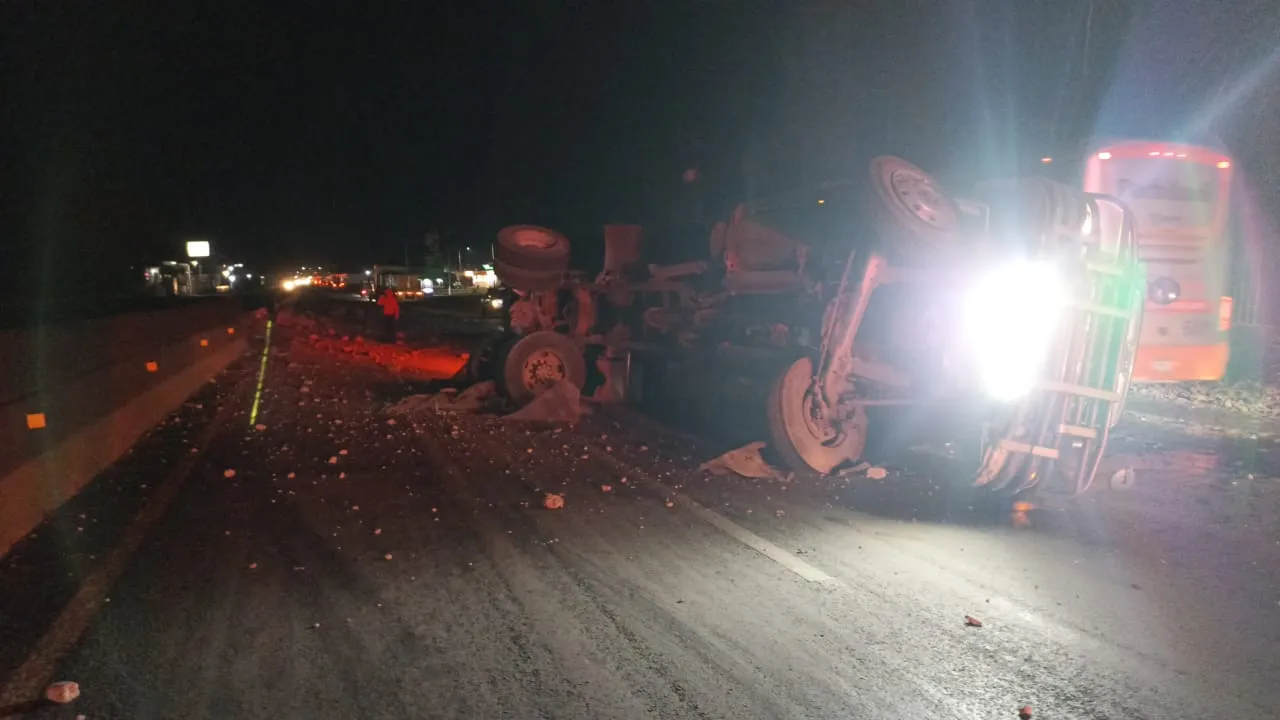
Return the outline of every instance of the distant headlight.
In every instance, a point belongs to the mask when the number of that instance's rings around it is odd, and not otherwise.
[[[1039,378],[1070,298],[1067,285],[1051,264],[1020,261],[1000,265],[972,286],[963,300],[962,332],[984,391],[993,398],[1004,401],[1018,400],[1032,390]]]
[[[504,300],[501,298],[492,298],[488,301],[491,308],[496,309],[501,309],[504,304]]]

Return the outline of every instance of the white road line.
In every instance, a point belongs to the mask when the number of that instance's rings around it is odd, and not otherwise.
[[[698,503],[690,497],[673,489],[642,470],[624,463],[613,456],[590,446],[588,451],[593,455],[615,466],[621,471],[640,478],[648,484],[655,487],[679,506],[687,509],[699,518],[727,535],[775,562],[809,582],[832,586],[841,584],[836,578],[755,534],[720,514]]]

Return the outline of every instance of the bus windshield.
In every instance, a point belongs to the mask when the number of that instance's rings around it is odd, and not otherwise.
[[[1111,161],[1112,194],[1125,201],[1134,212],[1139,234],[1151,231],[1174,231],[1206,237],[1218,232],[1219,170],[1215,167],[1182,160],[1159,158],[1122,158]]]

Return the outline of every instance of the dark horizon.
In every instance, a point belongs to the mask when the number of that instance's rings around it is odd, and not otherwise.
[[[692,190],[681,174],[697,164],[704,221],[747,196],[863,172],[866,158],[890,151],[961,182],[1015,168],[1063,143],[1158,118],[1167,134],[1210,128],[1223,136],[1266,193],[1276,194],[1280,144],[1260,131],[1258,119],[1277,107],[1275,58],[1266,59],[1280,23],[1280,9],[1260,1],[1231,3],[997,3],[927,3],[936,12],[907,14],[888,2],[865,8],[808,3],[593,4],[581,10],[437,3],[396,13],[314,7],[304,16],[276,6],[174,5],[125,14],[101,4],[73,10],[50,3],[7,3],[4,30],[6,88],[3,205],[6,266],[44,270],[174,256],[184,236],[208,237],[219,252],[248,262],[355,265],[402,258],[402,248],[437,230],[449,246],[487,243],[500,226],[522,222],[546,224],[588,242],[607,221],[669,226],[694,219]]]

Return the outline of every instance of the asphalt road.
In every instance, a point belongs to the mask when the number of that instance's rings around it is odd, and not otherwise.
[[[0,674],[8,707],[38,717],[137,718],[908,718],[1016,718],[1024,705],[1038,718],[1172,718],[1275,717],[1280,704],[1280,484],[1270,459],[1280,446],[1261,428],[1232,438],[1196,423],[1131,419],[1117,446],[1143,460],[1138,487],[1030,512],[1029,525],[971,507],[933,475],[892,469],[886,480],[768,482],[703,476],[696,467],[720,448],[703,433],[686,433],[619,409],[598,410],[573,427],[523,426],[484,416],[393,415],[389,405],[431,384],[405,382],[366,358],[313,344],[305,331],[277,328],[254,424],[250,423],[260,361],[255,354],[227,372],[0,564]],[[49,679],[77,681],[83,694],[71,707],[28,704]],[[562,510],[541,507],[548,491],[564,494]]]

